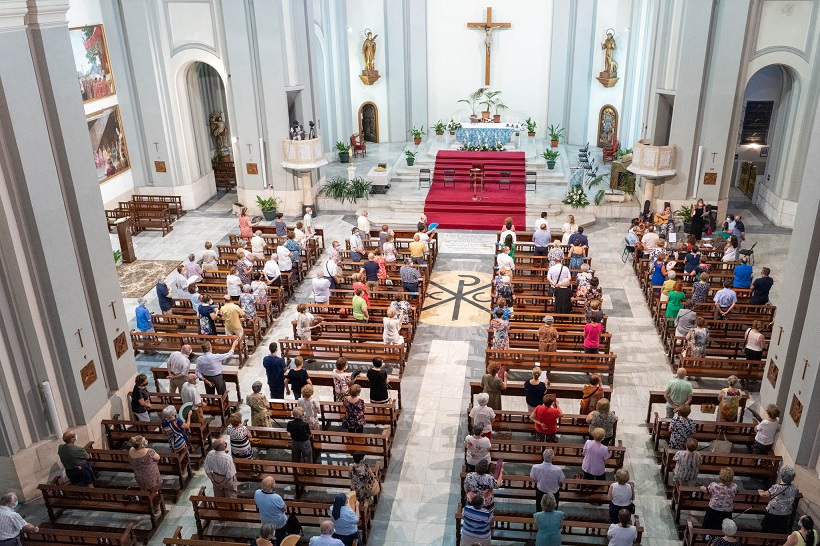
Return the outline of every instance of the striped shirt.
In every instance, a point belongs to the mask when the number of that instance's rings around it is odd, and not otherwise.
[[[491,523],[494,516],[489,512],[482,509],[479,510],[469,506],[463,508],[462,513],[462,533],[470,535],[472,537],[483,539],[489,539],[491,536]]]
[[[206,457],[204,463],[203,468],[206,473],[213,473],[228,477],[233,477],[236,473],[236,469],[231,455],[226,451],[221,451],[211,450]]]
[[[204,376],[210,377],[220,375],[222,374],[222,362],[234,355],[234,351],[231,350],[223,354],[215,354],[211,352],[205,353],[197,358],[196,365],[196,374],[200,379]]]
[[[400,268],[400,278],[403,283],[417,283],[421,277],[420,272],[414,267],[409,265],[405,265]]]
[[[170,354],[167,364],[168,369],[170,373],[176,376],[188,374],[190,366],[190,361],[189,357],[180,351],[175,351]]]
[[[11,508],[7,506],[0,506],[0,540],[7,540],[16,538],[27,524],[27,522],[16,512]]]

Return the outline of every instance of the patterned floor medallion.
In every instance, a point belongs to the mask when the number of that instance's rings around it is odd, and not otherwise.
[[[464,327],[488,324],[491,299],[490,295],[492,278],[491,274],[469,271],[444,271],[434,273],[431,278],[420,320],[425,323],[434,325]]]

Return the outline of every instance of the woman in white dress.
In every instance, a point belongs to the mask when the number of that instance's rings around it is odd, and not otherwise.
[[[205,242],[205,249],[202,255],[202,262],[201,264],[203,272],[204,271],[218,270],[218,262],[217,264],[218,255],[216,251],[212,249],[212,242]]]
[[[173,298],[181,299],[184,298],[189,297],[187,290],[188,285],[187,283],[187,279],[183,273],[185,268],[183,264],[179,264],[176,271],[172,276],[168,284],[171,288]]]
[[[383,318],[383,324],[384,328],[383,333],[383,342],[388,344],[399,345],[404,345],[404,338],[399,333],[402,325],[403,311],[397,316],[396,308],[391,306],[387,310],[387,316]]]
[[[577,232],[578,228],[573,215],[568,215],[567,222],[563,224],[562,231],[563,234],[562,239],[562,245],[567,245],[571,235]]]

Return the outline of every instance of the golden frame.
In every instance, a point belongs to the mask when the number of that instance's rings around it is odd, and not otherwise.
[[[117,123],[122,135],[124,154],[127,160],[128,164],[127,168],[121,170],[111,175],[97,180],[100,185],[115,177],[125,172],[129,171],[132,167],[130,160],[130,155],[128,151],[127,142],[125,138],[123,126],[118,103],[111,106],[89,114],[86,117],[87,124],[95,118],[108,111],[113,110],[116,114]],[[92,147],[92,156],[95,151]]]
[[[104,27],[102,23],[98,24],[95,24],[69,28],[70,38],[72,32],[81,30],[87,28],[99,27],[101,32],[103,51],[109,68],[110,82],[111,93],[104,96],[87,99],[84,99],[82,103],[86,104],[105,98],[111,97],[116,95],[116,85],[107,43]],[[77,59],[74,58],[75,66],[77,68]],[[72,50],[72,57],[74,57],[73,53],[73,47]]]
[[[615,121],[613,129],[613,142],[618,139],[619,114],[616,108],[610,104],[604,104],[599,111],[599,115],[597,129],[597,138],[596,143],[597,147],[603,148],[601,136],[602,134],[602,124],[604,112],[608,109],[612,110],[615,116]]]

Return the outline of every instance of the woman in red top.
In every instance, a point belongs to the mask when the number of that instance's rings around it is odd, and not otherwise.
[[[553,443],[557,442],[557,438],[558,422],[563,413],[558,404],[558,401],[554,394],[546,394],[543,399],[543,404],[535,408],[530,416],[530,420],[535,423],[536,440],[540,442],[548,442]]]
[[[368,306],[370,305],[369,296],[366,285],[362,281],[362,274],[358,272],[351,275],[352,285],[352,289],[355,294],[356,289],[361,288],[363,293],[361,297],[363,298]]]
[[[603,330],[603,326],[598,322],[598,318],[595,314],[591,314],[590,319],[592,321],[586,324],[584,330],[584,352],[587,353],[596,354],[599,352],[600,340],[600,336]]]

